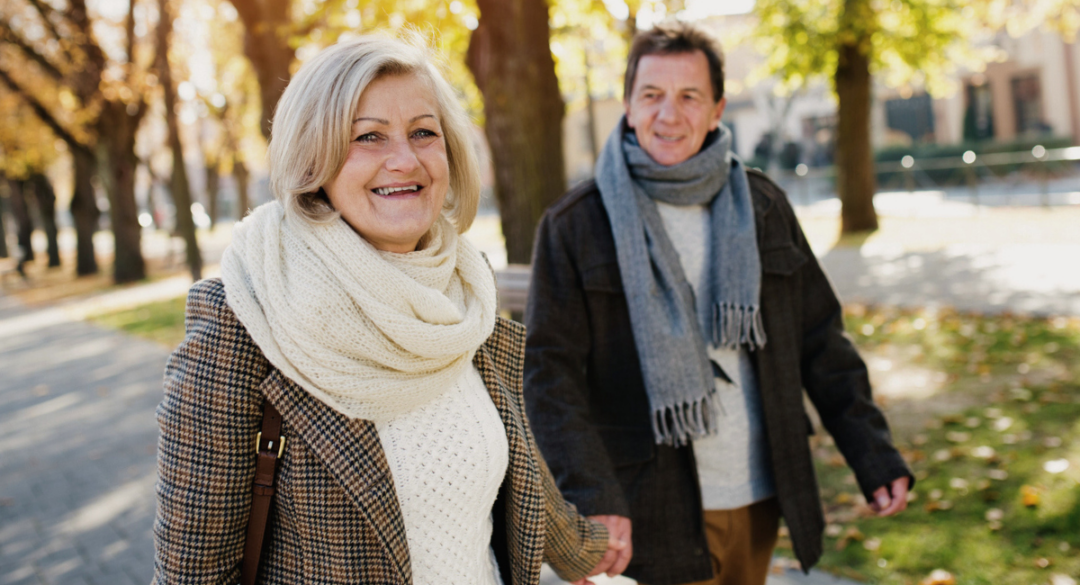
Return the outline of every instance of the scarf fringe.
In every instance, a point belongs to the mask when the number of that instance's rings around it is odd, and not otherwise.
[[[734,348],[740,345],[746,345],[752,350],[760,349],[766,344],[766,337],[759,306],[738,306],[725,303],[715,303],[713,307],[712,332],[712,344],[716,347]]]
[[[652,421],[653,431],[657,444],[665,444],[670,446],[679,447],[689,444],[691,440],[715,433],[717,429],[717,422],[716,411],[718,398],[713,388],[701,399],[663,407],[653,412]]]

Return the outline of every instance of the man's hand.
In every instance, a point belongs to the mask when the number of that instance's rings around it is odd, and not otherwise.
[[[626,568],[632,558],[631,521],[627,517],[612,515],[595,515],[587,518],[601,523],[606,527],[609,533],[609,539],[608,550],[594,569],[590,572],[589,577],[604,573],[611,577],[621,574]],[[586,577],[570,585],[593,585]]]
[[[874,501],[869,504],[870,508],[876,512],[879,517],[883,517],[890,516],[902,511],[906,508],[909,485],[909,478],[906,476],[893,480],[891,486],[882,486],[873,493]]]

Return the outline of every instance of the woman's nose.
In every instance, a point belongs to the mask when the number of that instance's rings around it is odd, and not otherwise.
[[[391,140],[385,166],[388,171],[403,173],[408,173],[416,169],[419,164],[418,158],[411,145],[407,139]]]

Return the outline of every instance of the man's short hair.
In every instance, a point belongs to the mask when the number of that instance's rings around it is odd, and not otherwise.
[[[637,34],[634,38],[629,53],[624,83],[624,100],[630,99],[638,65],[641,58],[647,55],[666,55],[690,53],[700,50],[707,57],[713,93],[714,102],[718,102],[723,97],[724,89],[724,60],[722,48],[719,43],[711,34],[701,27],[693,24],[679,21],[669,21],[658,24],[651,29]]]

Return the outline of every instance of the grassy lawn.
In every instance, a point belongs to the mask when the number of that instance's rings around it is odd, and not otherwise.
[[[880,363],[886,355],[893,365],[876,382],[888,382],[889,387],[918,386],[910,372],[931,372],[938,383],[931,393],[892,394],[878,398],[894,426],[894,438],[916,473],[918,482],[908,509],[896,518],[878,519],[870,513],[841,455],[825,432],[811,437],[828,523],[822,568],[860,581],[891,584],[950,583],[925,580],[935,569],[949,571],[957,584],[1029,585],[1070,583],[1061,576],[1080,576],[1080,319],[975,315],[854,306],[848,309],[847,328],[870,364]],[[183,340],[183,298],[95,317],[98,323],[173,346]]]
[[[179,297],[171,300],[151,303],[120,311],[93,316],[90,320],[101,325],[151,340],[174,348],[184,339],[184,318],[186,297]]]
[[[851,474],[829,437],[822,433],[812,438],[828,523],[825,554],[820,567],[858,580],[879,583],[920,583],[937,569],[948,571],[959,584],[1041,584],[1080,574],[1080,375],[1080,324],[1077,320],[981,316],[854,307],[849,311],[848,327],[864,355],[903,353],[920,366],[941,373],[944,381],[936,397],[889,401],[883,406],[890,417],[903,418],[920,401],[942,399],[953,393],[965,393],[967,406],[947,414],[922,418],[920,425],[899,425],[894,438],[915,471],[918,482],[907,511],[894,518],[878,519],[869,512]]]

